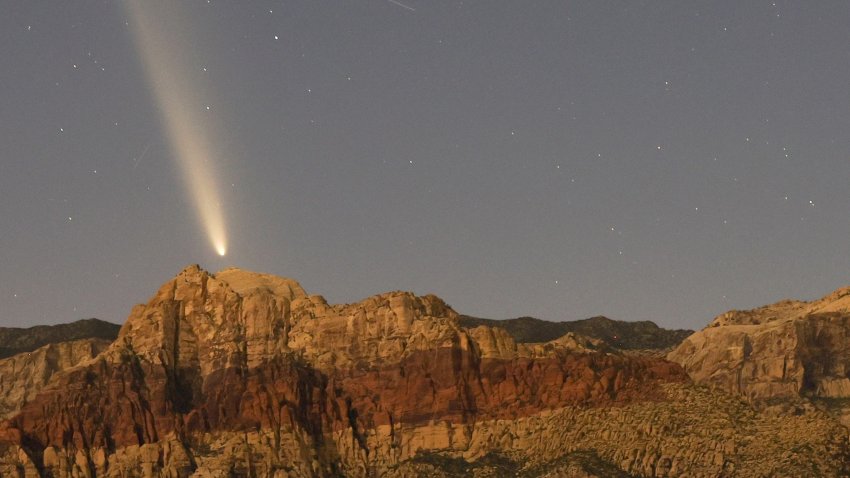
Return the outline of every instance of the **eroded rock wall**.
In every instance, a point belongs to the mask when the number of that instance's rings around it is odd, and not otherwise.
[[[0,427],[0,476],[96,477],[271,476],[279,477],[380,476],[422,471],[416,458],[427,452],[467,462],[502,453],[515,463],[546,465],[571,453],[587,451],[611,466],[639,476],[712,476],[745,468],[764,473],[794,459],[811,469],[837,473],[846,447],[846,430],[818,414],[773,419],[758,414],[741,401],[694,387],[680,366],[660,358],[619,354],[596,341],[572,334],[544,344],[517,344],[502,330],[484,327],[468,330],[458,326],[457,314],[437,297],[398,292],[377,295],[354,304],[332,305],[288,279],[233,269],[212,275],[193,266],[162,286],[147,304],[135,306],[116,341],[94,359],[58,373]],[[744,343],[739,361],[746,363],[753,350]],[[822,388],[838,394],[843,384],[829,382]],[[833,344],[824,333],[814,333],[812,341]],[[730,363],[736,352],[713,356]],[[759,443],[760,437],[774,437],[770,444]]]

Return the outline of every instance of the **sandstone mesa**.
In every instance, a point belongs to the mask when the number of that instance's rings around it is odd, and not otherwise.
[[[114,343],[90,339],[47,346],[0,361],[0,477],[190,477],[259,476],[265,477],[386,476],[804,476],[845,476],[848,460],[847,430],[839,423],[842,414],[811,399],[848,397],[843,348],[850,298],[842,290],[817,303],[787,302],[744,313],[733,312],[682,342],[667,358],[617,351],[601,341],[571,333],[545,343],[518,343],[501,327],[461,327],[458,314],[436,296],[394,292],[376,295],[352,304],[332,305],[319,295],[310,295],[294,280],[236,269],[212,274],[192,265],[163,285],[146,304],[135,306]],[[761,399],[793,404],[782,409],[754,406]]]

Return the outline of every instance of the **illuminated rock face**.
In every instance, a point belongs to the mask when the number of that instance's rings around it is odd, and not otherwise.
[[[850,398],[850,289],[841,289],[821,299],[812,302],[786,301],[746,311],[731,311],[719,316],[707,327],[689,337],[668,355],[669,359],[682,365],[696,382],[710,385],[742,396],[754,403],[780,399],[823,398]]]
[[[58,373],[0,427],[0,476],[301,476],[452,476],[460,472],[450,464],[461,462],[493,477],[522,464],[538,476],[562,476],[599,466],[644,476],[713,475],[745,466],[763,475],[775,470],[837,470],[844,456],[846,431],[823,416],[763,417],[730,396],[694,388],[680,366],[659,358],[612,353],[597,341],[571,334],[546,344],[517,344],[501,328],[459,328],[456,313],[437,297],[391,292],[346,305],[329,305],[322,297],[309,295],[293,280],[232,269],[212,275],[193,265],[162,286],[147,304],[134,307],[117,340],[95,358]],[[771,440],[751,440],[760,434],[777,436]]]
[[[10,418],[18,412],[23,405],[33,400],[41,389],[45,387],[53,376],[58,373],[81,364],[93,358],[108,347],[111,342],[101,339],[82,339],[73,341],[46,345],[31,352],[22,353],[5,359],[0,359],[0,416],[0,420]]]

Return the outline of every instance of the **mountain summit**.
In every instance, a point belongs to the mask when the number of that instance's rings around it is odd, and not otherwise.
[[[29,391],[22,400],[11,401],[0,429],[0,476],[94,477],[99,476],[157,477],[268,476],[277,477],[533,476],[625,476],[715,475],[746,469],[745,476],[811,472],[828,474],[841,468],[847,448],[845,428],[820,415],[763,416],[731,395],[694,386],[680,365],[657,357],[622,353],[600,341],[571,332],[544,343],[519,343],[501,327],[461,327],[459,315],[438,297],[398,291],[379,294],[351,304],[329,304],[322,296],[309,294],[294,280],[234,268],[214,274],[192,265],[161,286],[146,304],[135,305],[115,341],[102,350],[96,348],[59,368],[44,383],[19,382]],[[0,370],[15,370],[16,362],[0,362]],[[46,354],[32,365],[52,360]]]

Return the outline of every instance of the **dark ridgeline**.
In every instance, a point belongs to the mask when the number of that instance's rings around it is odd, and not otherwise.
[[[500,327],[506,330],[518,343],[539,343],[556,339],[570,332],[602,340],[611,346],[625,350],[667,349],[676,346],[694,332],[690,330],[671,330],[662,328],[650,321],[638,321],[634,322],[614,320],[601,316],[575,321],[555,322],[528,317],[501,320],[487,319],[461,315],[460,320],[461,326],[469,328],[480,326]]]
[[[121,325],[92,318],[75,321],[71,323],[54,325],[42,325],[26,328],[0,327],[0,358],[5,358],[19,353],[30,352],[43,346],[49,344],[89,338],[116,340]]]

